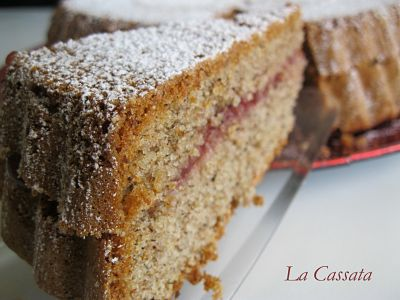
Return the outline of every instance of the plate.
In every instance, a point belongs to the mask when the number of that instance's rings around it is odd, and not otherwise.
[[[400,119],[396,119],[385,123],[377,127],[367,131],[354,134],[343,134],[338,131],[333,132],[327,144],[321,149],[319,157],[313,164],[313,169],[317,169],[334,167],[371,159],[398,152],[400,152]],[[296,122],[299,123],[290,136],[288,145],[283,151],[280,157],[275,160],[272,165],[272,169],[285,169],[293,167],[302,150],[304,139],[300,130],[296,130],[304,123],[313,123],[313,120],[304,120],[298,117]],[[298,112],[305,109],[312,104],[316,97],[319,97],[318,93],[315,88],[305,88],[301,93],[296,114],[302,116]],[[313,125],[318,126],[318,124]]]

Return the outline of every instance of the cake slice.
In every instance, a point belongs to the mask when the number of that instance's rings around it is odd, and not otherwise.
[[[318,86],[326,103],[338,109],[338,117],[335,128],[344,133],[355,133],[370,129],[384,122],[400,116],[400,54],[399,50],[400,40],[400,0],[370,0],[366,1],[352,0],[334,0],[330,1],[308,0],[292,0],[301,6],[305,22],[306,39],[305,50],[309,63],[305,84]],[[277,4],[275,0],[252,0],[253,10],[261,6],[266,7]]]
[[[53,15],[48,33],[48,43],[51,44],[60,41],[66,41],[69,39],[77,39],[94,33],[111,32],[119,30],[127,30],[159,24],[171,21],[181,21],[198,19],[205,20],[220,17],[229,17],[233,15],[237,9],[243,5],[244,0],[190,0],[192,1],[180,0],[169,1],[163,0],[152,1],[130,0],[116,0],[112,1],[94,0],[63,0],[58,6]]]
[[[189,198],[212,202],[216,210],[226,208],[232,199],[244,204],[253,197],[255,182],[261,177],[277,151],[282,148],[293,125],[293,108],[298,91],[302,83],[302,71],[305,63],[301,50],[303,38],[299,11],[292,6],[282,6],[269,13],[263,12],[257,16],[239,15],[232,21],[218,20],[203,22],[173,23],[155,28],[95,35],[87,38],[33,51],[17,53],[9,67],[5,90],[5,98],[1,106],[2,116],[1,133],[3,153],[21,155],[19,173],[27,187],[58,202],[59,223],[64,230],[79,235],[123,234],[132,223],[152,208],[168,203]]]
[[[215,245],[236,205],[251,203],[255,186],[278,151],[282,148],[293,125],[293,107],[302,83],[305,60],[301,52],[303,33],[299,10],[293,6],[280,6],[268,12],[238,15],[231,20],[212,20],[205,22],[171,23],[160,27],[98,35],[26,53],[18,53],[10,57],[1,111],[1,150],[8,162],[3,196],[3,233],[5,241],[19,254],[34,265],[35,277],[41,287],[61,298],[110,299],[167,299],[177,292],[185,278],[194,282],[201,277],[198,269],[215,256]]]

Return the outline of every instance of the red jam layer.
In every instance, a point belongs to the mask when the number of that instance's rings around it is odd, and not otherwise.
[[[283,66],[281,71],[276,74],[266,85],[264,88],[254,93],[249,100],[242,97],[240,104],[236,107],[232,105],[225,108],[223,111],[222,123],[218,126],[213,126],[209,123],[204,130],[204,144],[198,147],[199,152],[199,156],[190,158],[188,163],[182,170],[178,180],[178,184],[185,182],[192,171],[201,161],[206,155],[208,153],[212,151],[225,134],[228,128],[234,123],[236,123],[245,118],[254,107],[259,103],[263,101],[267,101],[269,92],[280,84],[283,80],[284,74],[288,67],[296,63],[298,60],[303,58],[303,53],[299,50],[289,57]]]

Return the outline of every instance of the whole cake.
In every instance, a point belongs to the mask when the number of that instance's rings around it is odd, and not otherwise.
[[[358,132],[374,127],[388,120],[394,119],[400,115],[400,54],[399,50],[400,40],[400,1],[391,0],[359,1],[337,0],[330,1],[328,6],[322,7],[322,3],[307,4],[303,9],[307,23],[307,44],[310,61],[310,70],[314,69],[316,74],[319,88],[327,102],[337,107],[339,112],[337,127],[343,132]]]
[[[229,20],[175,22],[160,26],[110,34],[97,34],[86,38],[28,52],[19,52],[9,56],[1,106],[0,133],[3,160],[7,162],[2,199],[2,232],[5,242],[23,258],[33,264],[37,283],[45,290],[61,298],[110,299],[169,299],[178,291],[185,278],[195,282],[203,277],[200,268],[209,260],[215,258],[215,248],[234,207],[250,203],[254,196],[255,186],[277,153],[285,144],[294,122],[293,107],[302,84],[305,61],[301,50],[303,42],[302,22],[297,6],[279,5],[268,11],[234,16]]]
[[[292,0],[302,8],[306,34],[305,52],[309,61],[306,77],[306,84],[317,86],[327,104],[336,108],[338,112],[338,117],[335,128],[344,133],[356,133],[370,129],[386,121],[394,119],[400,116],[400,56],[399,48],[400,42],[400,0],[332,0],[328,1],[310,0]],[[251,9],[257,10],[260,6],[265,7],[276,4],[276,0],[252,0]]]

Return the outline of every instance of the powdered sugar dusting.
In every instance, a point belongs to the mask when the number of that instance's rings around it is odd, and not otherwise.
[[[325,1],[317,0],[291,0],[290,2],[300,5],[304,17],[306,21],[318,21],[326,19],[353,15],[371,10],[384,10],[388,5],[400,3],[400,0],[323,0]],[[287,0],[250,0],[251,6],[259,7],[260,6],[267,7],[272,5],[276,5],[277,2],[287,2]]]
[[[301,5],[305,19],[310,21],[315,20],[320,20],[326,18],[332,18],[344,16],[349,16],[371,10],[375,10],[384,9],[389,5],[397,3],[400,3],[400,0],[327,0],[323,1],[313,0],[293,0],[293,2]]]
[[[99,101],[104,101],[109,111],[113,111],[117,105],[136,97],[142,97],[159,85],[193,67],[200,62],[209,59],[228,50],[234,42],[245,40],[253,34],[263,31],[273,22],[283,20],[290,11],[289,7],[280,13],[273,11],[267,14],[249,15],[238,16],[237,21],[213,20],[206,22],[195,21],[189,22],[176,22],[157,27],[145,28],[127,32],[118,32],[111,34],[96,34],[78,41],[70,41],[66,43],[59,43],[50,48],[44,48],[28,53],[19,54],[19,64],[23,67],[25,76],[29,75],[32,81],[37,84],[45,86],[48,92],[56,92],[70,96],[79,95],[86,108]]]
[[[94,17],[105,18],[113,20],[120,20],[146,24],[156,24],[168,21],[202,19],[214,17],[217,15],[226,13],[228,9],[233,9],[241,6],[243,0],[176,0],[115,0],[111,1],[97,0],[67,0],[63,2],[63,6],[70,11],[83,14]]]

